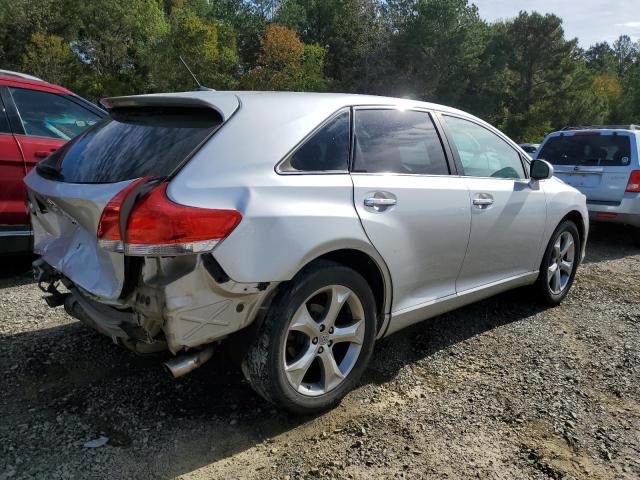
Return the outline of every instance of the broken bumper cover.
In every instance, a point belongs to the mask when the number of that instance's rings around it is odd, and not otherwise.
[[[193,257],[148,259],[142,269],[140,282],[127,297],[116,303],[111,300],[100,298],[84,290],[40,260],[33,263],[38,281],[51,282],[60,278],[70,293],[63,294],[65,310],[71,315],[114,341],[140,353],[146,353],[167,349],[175,354],[181,350],[199,347],[221,339],[249,325],[255,318],[266,297],[273,290],[274,284],[255,284],[237,283],[212,271],[198,255]],[[53,307],[63,302],[51,302]]]
[[[109,306],[101,304],[87,297],[76,288],[72,287],[70,290],[70,294],[65,301],[65,308],[68,313],[82,321],[101,333],[110,337],[115,340],[120,339],[126,340],[129,339],[141,341],[147,343],[153,343],[153,339],[150,337],[149,332],[145,331],[139,324],[137,316],[134,312],[121,311]]]

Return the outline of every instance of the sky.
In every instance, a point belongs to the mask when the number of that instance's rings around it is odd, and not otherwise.
[[[481,17],[490,21],[511,18],[517,15],[520,10],[530,11],[534,10],[543,13],[552,13],[562,18],[566,37],[571,38],[578,37],[580,46],[587,48],[597,42],[606,41],[612,42],[623,34],[627,34],[634,40],[640,40],[640,0],[469,0],[477,5]]]

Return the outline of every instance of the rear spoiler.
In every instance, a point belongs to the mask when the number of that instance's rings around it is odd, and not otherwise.
[[[212,91],[208,92],[188,92],[176,94],[156,94],[114,97],[105,98],[100,100],[100,104],[109,111],[119,108],[128,107],[190,107],[209,108],[218,112],[222,118],[223,122],[227,121],[240,106],[240,101],[236,95],[228,92],[221,92]]]

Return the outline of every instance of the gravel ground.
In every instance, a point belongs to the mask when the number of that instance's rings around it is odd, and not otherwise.
[[[527,289],[511,292],[417,325],[380,342],[362,384],[333,411],[313,418],[297,418],[275,410],[255,395],[223,353],[181,380],[170,380],[160,367],[161,357],[136,357],[68,317],[61,308],[48,309],[26,271],[29,262],[0,259],[0,478],[182,478],[186,479],[277,478],[375,478],[640,479],[640,251],[632,246],[626,230],[601,228],[593,231],[586,262],[579,271],[574,288],[561,307],[545,309],[530,300]],[[85,448],[84,443],[104,436],[109,440],[100,448]]]

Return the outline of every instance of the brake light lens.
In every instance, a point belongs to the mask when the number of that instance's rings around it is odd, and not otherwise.
[[[100,226],[98,232],[99,244],[107,250],[120,251],[132,256],[169,256],[209,252],[239,224],[243,216],[238,211],[200,208],[176,204],[167,197],[167,183],[161,183],[135,203],[127,220],[126,230],[121,237],[122,250],[111,249],[112,244],[105,244],[100,236]],[[127,194],[118,194],[110,203],[120,196],[120,206]],[[113,213],[109,213],[107,220],[113,222]],[[120,224],[119,209],[116,224]],[[108,234],[113,229],[104,231]]]
[[[631,172],[628,182],[626,190],[628,192],[640,192],[640,170],[635,170]]]
[[[112,198],[107,204],[102,212],[97,231],[98,244],[102,248],[109,251],[120,252],[124,251],[124,246],[123,237],[120,226],[120,214],[123,202],[134,189],[150,179],[147,177],[143,177],[131,183]]]
[[[594,131],[578,131],[574,133],[574,136],[600,136],[601,134],[600,132]]]

